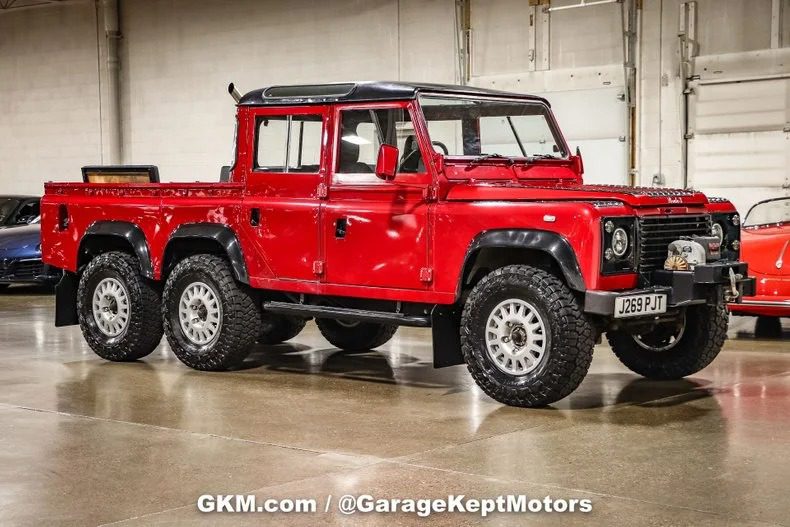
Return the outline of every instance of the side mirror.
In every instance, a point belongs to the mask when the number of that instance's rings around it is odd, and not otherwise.
[[[377,177],[386,181],[392,181],[395,177],[397,170],[399,155],[399,151],[397,147],[387,144],[382,144],[379,149],[375,172]]]

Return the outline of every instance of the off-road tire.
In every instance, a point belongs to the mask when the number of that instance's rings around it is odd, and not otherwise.
[[[222,371],[239,365],[248,355],[257,336],[257,329],[260,323],[260,309],[248,290],[243,286],[237,283],[227,261],[219,256],[206,254],[187,257],[178,263],[168,277],[164,289],[161,313],[165,334],[172,350],[179,360],[193,369],[209,371]],[[222,310],[221,325],[216,339],[204,345],[197,345],[186,336],[179,322],[179,303],[184,290],[196,282],[202,282],[210,286],[219,298]]]
[[[522,407],[539,407],[548,405],[565,397],[577,388],[588,371],[593,355],[595,332],[571,291],[558,277],[546,271],[526,265],[512,265],[497,269],[483,277],[472,290],[465,303],[461,320],[461,349],[468,369],[478,386],[493,399],[508,405]],[[548,341],[544,355],[535,369],[524,375],[513,375],[500,370],[489,356],[485,339],[488,317],[499,303],[509,299],[521,299],[533,305],[545,322]]]
[[[726,337],[729,316],[725,304],[721,302],[713,305],[692,306],[687,308],[684,333],[673,347],[663,351],[651,351],[640,346],[629,333],[622,331],[611,331],[607,333],[607,338],[614,353],[623,364],[632,371],[647,378],[662,380],[679,379],[698,372],[710,364],[720,352]]]
[[[384,324],[361,322],[351,327],[344,326],[333,319],[316,319],[316,323],[321,333],[333,346],[346,351],[361,351],[373,349],[386,343],[393,337],[397,330],[397,326]]]
[[[163,331],[161,319],[159,315],[160,295],[154,284],[141,275],[137,258],[124,252],[106,252],[92,259],[82,273],[80,277],[77,293],[77,310],[79,324],[86,342],[97,355],[107,360],[120,362],[137,360],[150,354],[159,344],[162,338]],[[93,315],[93,307],[92,300],[96,287],[105,278],[114,278],[123,284],[129,297],[129,319],[126,331],[115,337],[109,337],[100,330]]]
[[[265,345],[275,345],[291,339],[297,336],[305,327],[307,319],[299,317],[287,316],[264,312],[261,315],[260,331],[258,337],[258,342]]]

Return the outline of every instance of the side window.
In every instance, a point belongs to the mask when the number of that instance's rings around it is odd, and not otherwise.
[[[400,108],[393,109],[347,110],[341,112],[341,122],[337,174],[374,174],[380,144],[388,144],[398,147],[400,155],[398,173],[424,173],[425,169],[415,132],[408,110]],[[341,178],[345,182],[381,182],[374,176],[354,179],[350,178]]]
[[[271,172],[316,173],[319,171],[323,123],[322,115],[288,115],[266,116],[259,117],[256,122],[256,145],[255,170]]]

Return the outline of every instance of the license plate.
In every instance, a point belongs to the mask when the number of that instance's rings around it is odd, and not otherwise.
[[[641,294],[639,295],[625,296],[616,298],[615,303],[614,318],[622,318],[655,314],[665,313],[667,306],[667,294]]]

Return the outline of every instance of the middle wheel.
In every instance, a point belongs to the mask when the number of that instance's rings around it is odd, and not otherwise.
[[[397,330],[397,326],[377,323],[366,323],[358,321],[327,319],[316,319],[316,323],[323,336],[334,346],[343,350],[352,351],[358,351],[369,350],[381,346],[390,340]]]
[[[228,264],[224,259],[214,255],[203,254],[186,258],[176,265],[167,280],[163,294],[162,313],[165,333],[170,346],[177,358],[190,367],[200,370],[224,370],[240,364],[249,353],[256,337],[255,329],[260,323],[260,310],[248,292],[236,282]]]

